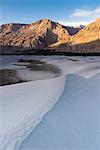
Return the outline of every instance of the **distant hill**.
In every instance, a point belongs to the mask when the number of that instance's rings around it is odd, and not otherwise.
[[[81,26],[74,27],[66,26],[68,27],[63,26],[69,33],[71,36],[76,34],[77,33],[85,27],[84,25],[79,25]]]
[[[94,52],[100,53],[100,19],[99,17],[96,21],[85,27],[84,26],[74,27],[64,26],[56,22],[54,22],[48,19],[43,19],[31,24],[25,25],[27,24],[6,24],[1,26],[0,33],[0,39],[1,53],[7,53],[7,50],[9,53],[10,49],[13,53],[13,49],[14,47],[14,51],[22,51],[27,50],[28,52],[28,49],[32,51],[53,51],[60,52],[87,53],[96,53]]]

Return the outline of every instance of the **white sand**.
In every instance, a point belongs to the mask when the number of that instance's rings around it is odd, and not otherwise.
[[[54,105],[57,101],[61,95],[63,91],[64,87],[65,78],[66,77],[62,76],[54,79],[35,81],[24,83],[11,85],[0,87],[1,94],[0,97],[2,97],[2,99],[0,99],[0,108],[1,112],[0,123],[0,146],[1,150],[13,150],[16,143],[17,143],[17,147],[22,141],[33,129],[41,120],[45,113],[49,111]]]
[[[3,97],[0,100],[0,142],[1,150],[15,150],[19,149],[19,147],[22,141],[27,137],[37,124],[41,121],[43,116],[52,108],[57,101],[61,95],[63,91],[65,82],[66,74],[75,74],[80,75],[86,78],[89,78],[100,72],[100,57],[93,58],[91,61],[90,57],[85,57],[87,58],[81,57],[74,57],[75,58],[73,59],[77,59],[81,61],[76,61],[74,62],[70,60],[63,56],[62,57],[56,56],[57,57],[52,56],[54,57],[42,57],[41,59],[46,61],[49,63],[54,64],[58,66],[62,69],[62,73],[63,72],[61,76],[53,79],[41,80],[37,81],[33,81],[25,83],[18,84],[5,86],[0,88],[1,93],[0,97]],[[13,63],[9,63],[9,66],[7,63],[0,68],[8,68],[10,65],[10,68],[15,67]],[[15,62],[17,56],[14,59]],[[38,60],[41,57],[37,57]],[[69,58],[73,58],[73,57],[68,57]]]
[[[46,114],[43,120],[27,138],[28,139],[25,139],[21,145],[20,150],[32,150],[33,148],[36,150],[100,150],[100,73],[88,79],[87,79],[78,75],[67,75],[66,78],[65,88],[63,93],[53,109]]]

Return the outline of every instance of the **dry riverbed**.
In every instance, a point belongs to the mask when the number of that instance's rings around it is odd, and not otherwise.
[[[24,82],[36,80],[41,80],[51,78],[57,77],[61,74],[61,70],[56,66],[52,64],[49,64],[45,62],[43,62],[39,60],[33,60],[21,59],[14,63],[15,66],[18,66],[22,68],[8,69],[0,69],[0,86],[2,86],[6,85],[19,83]]]

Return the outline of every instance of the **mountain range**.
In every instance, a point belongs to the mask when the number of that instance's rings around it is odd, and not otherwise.
[[[11,54],[24,51],[31,52],[35,53],[39,51],[42,52],[63,52],[82,53],[100,53],[100,18],[97,18],[96,21],[95,21],[87,26],[86,27],[81,25],[78,27],[76,27],[64,26],[56,22],[54,22],[48,19],[43,19],[31,24],[19,24],[15,23],[5,24],[0,26],[0,53],[3,54]]]

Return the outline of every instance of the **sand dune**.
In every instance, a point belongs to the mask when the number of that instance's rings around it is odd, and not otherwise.
[[[34,128],[41,120],[45,113],[47,113],[54,105],[57,101],[61,95],[63,91],[64,87],[64,82],[65,78],[66,77],[62,76],[57,78],[47,80],[35,81],[24,83],[17,84],[0,87],[0,88],[2,99],[0,99],[0,107],[1,113],[0,122],[0,144],[1,150],[5,150],[3,149],[10,150],[14,150],[17,143],[17,148],[23,140],[25,138],[29,135],[29,134]]]
[[[100,73],[88,79],[85,79],[85,78],[78,75],[67,75],[66,77],[65,88],[63,94],[58,101],[53,109],[48,113],[46,115],[43,120],[28,137],[22,144],[20,148],[20,150],[28,150],[26,149],[32,150],[33,147],[36,150],[48,150],[46,149],[55,150],[72,150],[70,149],[77,150],[99,150],[100,148],[100,110],[100,84],[99,86],[100,78]]]
[[[98,142],[99,134],[98,136],[99,128],[94,123],[91,127],[90,124],[87,124],[85,132],[89,129],[88,135],[82,132],[83,127],[81,122],[79,125],[80,129],[78,132],[78,124],[80,120],[84,123],[88,122],[89,116],[94,118],[91,123],[92,125],[93,121],[99,124],[98,119],[99,114],[98,109],[93,109],[93,106],[99,108],[99,97],[100,99],[99,91],[100,87],[98,83],[100,82],[100,75],[99,77],[100,69],[99,70],[100,63],[99,58],[90,59],[90,57],[83,58],[79,57],[73,58],[79,61],[74,61],[70,60],[66,57],[42,57],[41,60],[44,60],[50,64],[54,64],[58,66],[62,71],[61,76],[56,78],[51,79],[34,81],[12,85],[4,86],[0,88],[2,99],[0,99],[0,104],[1,108],[0,109],[1,113],[0,122],[0,144],[2,150],[15,150],[19,149],[21,142],[32,132],[34,128],[42,119],[45,114],[54,106],[56,102],[60,99],[61,106],[67,109],[61,109],[57,112],[59,116],[55,113],[54,117],[59,117],[61,116],[60,111],[64,110],[67,116],[67,122],[73,115],[73,119],[69,124],[70,130],[72,129],[73,131],[70,138],[67,142],[69,143],[72,139],[74,134],[74,139],[78,135],[73,133],[77,131],[80,138],[80,142],[84,145],[83,140],[83,136],[87,138],[85,144],[87,147],[88,140],[93,141],[94,146],[99,147]],[[67,127],[64,124],[60,123],[55,131],[56,133],[61,126]],[[61,101],[67,101],[66,96],[68,99],[69,106],[64,105]],[[74,113],[75,113],[74,109],[78,111],[75,112],[80,114],[78,121],[78,115],[77,113],[74,119]],[[71,123],[77,125],[71,129]],[[51,117],[50,123],[54,123],[55,118],[53,121]],[[89,113],[88,117],[81,119],[84,117]],[[64,89],[65,85],[65,90],[63,95],[62,93]],[[71,110],[67,110],[72,106],[73,106]],[[81,118],[81,114],[85,113]],[[69,75],[73,73],[75,75]],[[75,142],[77,143],[77,137]],[[63,98],[59,97],[62,95]],[[91,131],[94,129],[96,131]],[[89,146],[91,147],[91,142]],[[23,144],[22,148],[25,146]],[[38,137],[38,134],[35,135]],[[91,138],[87,139],[91,136]],[[93,117],[94,114],[96,115]],[[72,103],[72,105],[69,104]],[[89,133],[92,132],[92,134]],[[66,77],[67,74],[67,79]],[[65,81],[66,78],[66,83]],[[90,108],[91,105],[91,110]],[[58,124],[53,124],[56,125]],[[44,132],[44,127],[43,130]],[[60,130],[58,133],[59,134]],[[33,139],[28,139],[31,140]],[[54,144],[56,143],[51,143]],[[77,149],[77,144],[76,146]],[[12,67],[12,63],[11,66]]]

